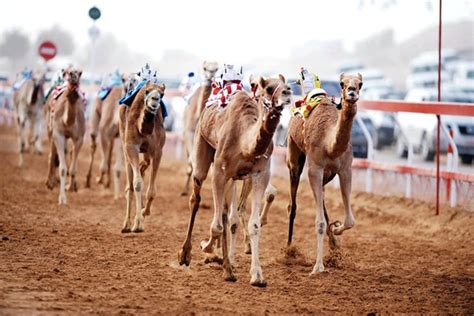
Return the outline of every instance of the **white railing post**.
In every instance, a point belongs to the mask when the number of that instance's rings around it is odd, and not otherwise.
[[[450,160],[449,153],[448,154],[448,167],[447,165],[448,170],[453,172],[457,172],[458,168],[459,159],[457,146],[456,145],[453,139],[451,134],[443,122],[441,122],[441,128],[447,137],[452,149],[452,156]],[[450,184],[450,206],[452,207],[456,206],[457,202],[457,192],[456,190],[457,188],[455,179],[451,179]]]
[[[408,149],[408,153],[407,162],[408,166],[412,166],[414,153],[413,144],[408,137],[402,127],[398,120],[398,117],[395,117],[395,121],[400,131],[401,135],[406,142],[407,144]],[[412,196],[412,175],[408,172],[405,176],[406,182],[405,197],[407,198],[411,198]]]

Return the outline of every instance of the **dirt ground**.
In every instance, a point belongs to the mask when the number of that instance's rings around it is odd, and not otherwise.
[[[314,201],[306,180],[300,187],[294,241],[300,255],[293,259],[285,257],[287,222],[288,182],[283,178],[273,178],[272,183],[278,188],[278,195],[269,215],[269,224],[263,228],[261,243],[261,258],[264,275],[269,285],[265,288],[254,288],[249,285],[250,256],[243,254],[242,234],[238,238],[236,283],[227,283],[222,278],[220,267],[216,263],[206,265],[198,243],[208,235],[212,209],[200,209],[195,226],[191,267],[185,268],[178,266],[177,254],[185,235],[188,217],[188,199],[179,195],[184,178],[184,164],[168,158],[163,161],[158,178],[158,194],[154,202],[151,216],[146,218],[144,234],[120,234],[125,208],[125,199],[114,201],[112,190],[107,190],[94,183],[93,189],[84,189],[88,144],[84,146],[79,167],[80,191],[74,194],[68,194],[68,206],[57,206],[58,191],[48,191],[44,184],[47,165],[46,156],[26,155],[25,166],[21,171],[17,166],[16,141],[15,133],[0,127],[0,314],[173,314],[282,313],[286,314],[331,313],[384,313],[391,312],[412,313],[473,314],[474,307],[474,214],[461,209],[442,208],[440,216],[436,217],[432,205],[418,201],[392,197],[384,197],[358,192],[351,194],[357,225],[342,236],[342,252],[330,254],[326,243],[326,272],[309,278],[315,260],[316,246]],[[342,202],[338,191],[330,188],[327,192],[327,205],[331,219],[342,219]],[[213,205],[208,179],[203,192],[203,204]]]

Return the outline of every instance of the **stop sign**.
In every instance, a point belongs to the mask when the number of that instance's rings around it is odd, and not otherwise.
[[[39,47],[38,52],[41,57],[47,61],[55,57],[57,52],[57,48],[56,48],[55,44],[49,41],[44,41]]]

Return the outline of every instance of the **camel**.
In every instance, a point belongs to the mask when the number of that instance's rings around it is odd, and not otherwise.
[[[75,178],[77,170],[77,159],[84,140],[85,130],[85,117],[84,113],[85,109],[84,100],[79,88],[82,71],[71,68],[68,69],[63,71],[63,77],[65,81],[64,91],[56,97],[52,95],[48,98],[47,108],[49,112],[50,121],[48,125],[48,133],[51,139],[50,146],[48,174],[48,178],[46,182],[47,187],[51,189],[55,186],[56,180],[54,172],[57,165],[57,160],[59,160],[60,189],[59,194],[59,204],[67,204],[67,200],[65,192],[66,188],[66,178],[68,174],[70,178],[67,189],[72,192],[77,191],[77,183]],[[68,171],[66,159],[67,153],[67,139],[71,139],[73,143],[72,158],[70,164]]]
[[[133,232],[138,233],[144,231],[144,217],[150,215],[151,204],[155,196],[155,182],[162,155],[162,152],[166,136],[163,121],[164,121],[162,100],[165,89],[165,85],[147,81],[144,86],[140,89],[130,105],[122,104],[119,108],[119,123],[120,137],[122,144],[126,165],[127,182],[125,191],[127,204],[126,207],[126,215],[121,232],[126,233]],[[142,210],[142,192],[144,172],[151,163],[151,170],[146,197],[146,205]],[[135,193],[136,205],[136,214],[133,227],[131,227],[131,215],[132,189]],[[144,159],[140,163],[139,156],[140,152],[144,155]]]
[[[44,95],[44,91],[43,87],[44,81],[44,76],[36,74],[36,76],[26,79],[19,89],[20,90],[14,92],[13,97],[16,113],[16,118],[19,135],[19,167],[22,168],[24,160],[23,154],[27,149],[27,145],[34,146],[35,153],[42,154],[43,152],[42,141],[43,131],[43,121],[42,106]],[[29,143],[25,139],[25,135],[28,123],[29,125]]]
[[[354,226],[355,222],[350,203],[352,154],[351,135],[352,126],[357,110],[357,103],[362,85],[362,78],[361,74],[353,75],[347,75],[343,73],[340,77],[340,82],[342,93],[342,109],[338,111],[329,98],[325,97],[305,120],[299,116],[292,117],[289,125],[288,138],[288,148],[287,163],[290,175],[290,202],[288,207],[289,219],[288,246],[292,244],[293,225],[296,213],[296,196],[300,178],[306,159],[308,162],[308,177],[316,204],[317,259],[311,274],[315,274],[324,271],[323,258],[323,238],[327,231],[331,249],[339,247],[339,242],[336,237]],[[329,224],[329,220],[324,203],[324,186],[334,178],[336,174],[339,176],[341,192],[345,211],[345,219],[343,224],[336,222]]]
[[[212,62],[204,61],[203,68],[204,81],[201,85],[190,97],[183,116],[183,139],[187,160],[186,181],[182,193],[183,196],[188,195],[190,182],[192,171],[192,166],[191,155],[193,148],[193,144],[194,136],[199,119],[212,90],[212,83],[219,67],[217,62]]]
[[[118,115],[119,101],[126,92],[123,84],[116,84],[110,87],[110,91],[103,101],[100,96],[96,96],[95,106],[91,115],[91,155],[89,167],[86,179],[86,187],[90,189],[90,183],[95,152],[97,145],[96,139],[98,138],[100,151],[102,156],[100,167],[101,174],[96,179],[98,184],[103,184],[105,188],[109,188],[111,176],[112,152],[114,152],[115,159],[114,170],[114,195],[115,199],[119,198],[120,192],[120,175],[122,167],[122,156],[123,152],[120,143],[114,148],[114,141],[119,138],[119,119]]]
[[[237,212],[236,187],[235,180],[251,179],[253,192],[252,199],[252,210],[248,225],[252,255],[250,272],[251,276],[250,284],[259,287],[266,286],[259,258],[259,241],[261,230],[261,202],[270,179],[270,159],[273,149],[272,137],[279,122],[283,108],[291,103],[291,89],[286,83],[284,77],[280,75],[278,79],[259,79],[261,94],[257,103],[246,91],[239,91],[232,96],[229,103],[223,111],[218,111],[215,104],[205,108],[200,120],[194,141],[194,147],[192,159],[193,165],[193,191],[189,201],[190,215],[186,237],[178,256],[180,265],[189,265],[191,260],[192,234],[195,219],[201,198],[200,193],[203,183],[207,176],[211,164],[213,164],[213,173],[212,182],[214,205],[214,216],[211,226],[211,235],[208,242],[201,244],[204,252],[212,253],[214,244],[222,236],[223,266],[225,280],[232,281],[236,280],[233,272],[236,236],[239,220]],[[231,233],[230,248],[227,242],[227,218]],[[230,213],[228,217],[225,204],[229,205]]]

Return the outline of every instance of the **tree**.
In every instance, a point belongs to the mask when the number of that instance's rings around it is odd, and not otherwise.
[[[2,35],[2,40],[0,44],[0,56],[6,57],[12,61],[17,61],[25,57],[28,53],[30,49],[31,45],[30,41],[27,35],[16,29],[5,31]]]

